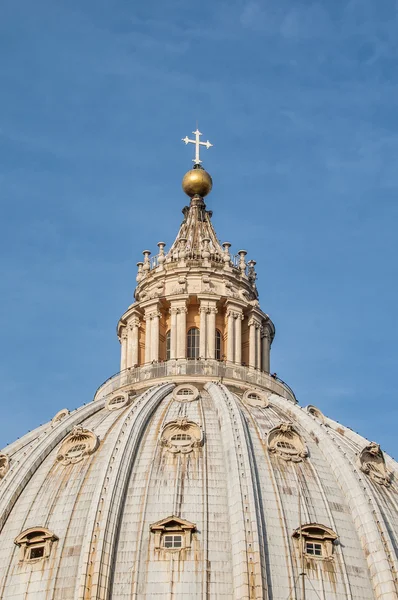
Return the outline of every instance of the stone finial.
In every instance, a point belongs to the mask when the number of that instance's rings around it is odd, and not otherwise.
[[[163,242],[158,242],[157,246],[159,247],[159,252],[157,261],[158,263],[159,270],[163,270],[164,268],[164,263],[166,259],[164,249],[166,244]]]
[[[139,282],[143,279],[144,275],[143,270],[143,262],[137,262],[138,272],[137,271],[136,281]]]
[[[248,268],[248,278],[251,283],[254,284],[255,280],[256,280],[257,276],[255,269],[256,262],[255,260],[251,260],[247,262]]]
[[[181,237],[179,241],[179,250],[178,254],[179,264],[181,266],[185,266],[186,250],[187,239],[185,237]]]
[[[149,250],[144,250],[143,252],[144,258],[143,267],[143,271],[146,272],[150,271],[150,259],[149,257],[151,253]]]
[[[247,255],[247,251],[245,250],[241,250],[238,252],[239,258],[240,256],[239,264],[239,268],[243,276],[244,273],[245,274],[246,269],[246,265],[245,256]]]
[[[208,267],[206,266],[210,266],[209,257],[210,259],[210,252],[209,248],[210,238],[203,238],[202,241],[202,257],[204,260],[203,266]]]
[[[226,269],[230,268],[231,261],[231,257],[230,252],[231,243],[227,242],[223,242],[222,246],[224,250],[223,258],[224,264],[224,268]]]

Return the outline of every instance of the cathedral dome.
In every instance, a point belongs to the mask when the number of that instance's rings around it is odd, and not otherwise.
[[[315,405],[301,406],[290,387],[270,371],[270,353],[276,330],[269,316],[260,309],[254,260],[246,261],[246,250],[232,255],[229,242],[219,243],[203,199],[193,198],[169,252],[161,241],[157,256],[146,250],[138,268],[135,299],[118,321],[117,332],[121,347],[121,371],[101,384],[91,401],[75,410],[57,407],[51,420],[3,449],[0,455],[0,599],[5,600],[289,600],[397,600],[398,541],[397,463],[373,443],[321,413]]]

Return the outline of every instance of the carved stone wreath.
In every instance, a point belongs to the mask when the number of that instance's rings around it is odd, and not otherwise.
[[[10,461],[8,455],[4,453],[0,453],[0,480],[3,479],[9,470],[10,466]]]
[[[291,423],[282,423],[270,430],[267,440],[268,451],[272,454],[274,454],[287,461],[297,462],[301,462],[304,458],[308,456],[308,451],[299,433],[296,431]]]
[[[173,391],[173,399],[182,402],[191,402],[197,400],[199,396],[199,390],[195,386],[188,384],[183,384],[175,387]]]
[[[265,408],[269,406],[268,399],[265,393],[255,390],[249,390],[251,389],[245,391],[242,398],[243,402],[252,407]]]
[[[372,480],[381,485],[389,486],[390,484],[391,475],[387,470],[383,453],[380,448],[380,445],[374,442],[372,442],[362,450],[358,458],[360,467],[363,472],[369,476]]]
[[[55,416],[52,418],[51,425],[54,426],[59,425],[57,424],[61,421],[70,414],[70,411],[66,408],[64,408],[57,412]]]
[[[57,455],[57,461],[64,465],[74,464],[81,461],[87,456],[92,454],[97,449],[99,442],[98,437],[91,431],[79,425],[74,427],[71,433],[66,437],[61,446]]]
[[[180,453],[185,454],[192,452],[193,449],[199,447],[203,444],[203,431],[201,427],[193,421],[189,421],[186,417],[182,417],[167,423],[164,427],[161,433],[161,445],[165,447],[168,451],[174,454]]]

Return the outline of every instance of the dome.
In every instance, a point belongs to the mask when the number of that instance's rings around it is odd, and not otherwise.
[[[198,167],[184,177],[184,191],[193,196],[176,237],[168,252],[163,241],[154,257],[148,249],[138,267],[134,300],[119,319],[116,332],[120,343],[120,372],[105,381],[88,403],[75,410],[55,405],[51,420],[0,451],[0,599],[5,600],[317,600],[389,600],[398,599],[398,508],[397,463],[376,444],[324,415],[316,405],[300,406],[291,388],[271,371],[271,351],[276,329],[270,317],[260,306],[254,259],[247,261],[245,249],[232,254],[230,242],[219,243],[203,198],[211,189],[211,177]]]
[[[292,592],[300,561],[300,524],[303,528],[305,567],[309,575],[307,598],[316,598],[309,581],[321,597],[367,599],[396,597],[392,566],[396,560],[393,548],[398,517],[392,499],[397,486],[389,480],[397,465],[389,458],[381,458],[385,481],[374,478],[368,451],[369,471],[358,459],[370,442],[337,423],[299,406],[286,387],[271,378],[253,385],[233,379],[234,373],[225,371],[224,384],[203,374],[162,376],[154,371],[132,384],[118,376],[102,385],[92,402],[26,435],[4,450],[10,461],[1,503],[2,527],[1,562],[2,598],[114,598],[267,598],[286,600]]]
[[[208,172],[199,166],[188,171],[184,176],[182,182],[182,187],[185,193],[191,198],[196,195],[203,197],[209,194],[212,188],[212,179]]]

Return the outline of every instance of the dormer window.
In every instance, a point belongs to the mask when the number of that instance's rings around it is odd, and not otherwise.
[[[306,542],[305,549],[306,554],[321,557],[322,555],[322,544],[320,543],[310,542]]]
[[[97,449],[99,442],[98,437],[91,431],[80,426],[75,426],[70,434],[65,439],[58,452],[57,459],[60,462],[64,465],[74,464],[82,460],[87,456],[93,453]]]
[[[172,549],[180,549],[182,548],[183,540],[183,536],[179,534],[165,534],[163,537],[163,547],[165,548]]]
[[[320,524],[314,523],[310,523],[296,529],[293,534],[293,537],[296,541],[297,545],[297,549],[300,554],[304,551],[305,556],[309,558],[322,559],[327,559],[331,560],[333,556],[334,545],[337,539],[336,533],[330,528]]]
[[[196,531],[196,525],[179,517],[174,516],[170,516],[151,525],[150,530],[153,535],[153,542],[156,550],[161,550],[171,552],[177,552],[186,549],[190,549],[192,541],[192,536]]]
[[[125,407],[130,404],[131,398],[128,392],[119,393],[115,392],[114,394],[109,397],[106,403],[106,408],[111,411],[120,409]]]
[[[188,384],[183,384],[175,387],[173,391],[173,399],[182,402],[190,402],[196,400],[199,396],[199,390],[195,386]]]
[[[254,407],[264,408],[268,407],[268,399],[266,395],[261,391],[250,389],[245,391],[242,398],[245,403],[250,406],[256,408]]]
[[[70,412],[68,409],[64,408],[57,412],[56,414],[53,418],[51,422],[51,425],[54,426],[58,425],[62,420],[70,414]]]
[[[49,558],[54,542],[58,541],[58,537],[53,534],[52,532],[45,528],[30,528],[21,533],[16,539],[14,543],[20,547],[20,561],[29,562],[35,562]]]
[[[186,454],[201,446],[203,442],[203,433],[201,427],[193,421],[189,421],[186,417],[183,417],[167,423],[164,427],[161,433],[161,445],[165,447],[168,451],[174,454],[181,453]]]
[[[267,441],[268,447],[268,451],[272,454],[274,454],[287,461],[300,462],[308,455],[307,449],[299,433],[296,431],[291,423],[282,423],[282,424],[270,430]]]

